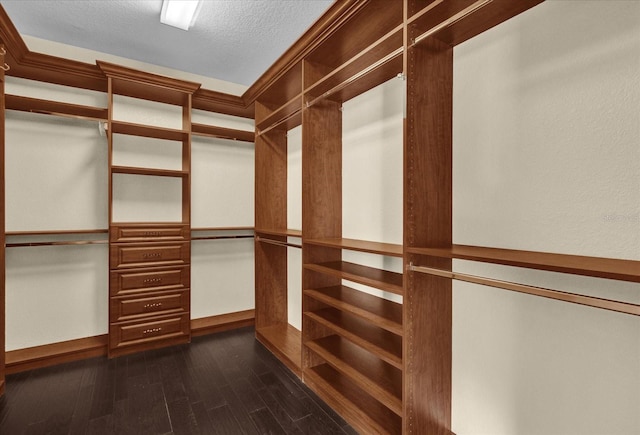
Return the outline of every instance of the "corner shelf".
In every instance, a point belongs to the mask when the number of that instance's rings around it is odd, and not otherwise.
[[[402,274],[360,265],[348,262],[337,261],[315,264],[304,264],[305,269],[331,275],[365,285],[369,286],[400,295],[403,295],[403,278]]]
[[[192,134],[196,136],[218,138],[253,143],[255,139],[255,134],[253,131],[249,131],[233,129],[202,124],[192,123],[191,128]]]

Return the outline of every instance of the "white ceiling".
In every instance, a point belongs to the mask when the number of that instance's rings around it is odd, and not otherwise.
[[[188,32],[159,23],[163,0],[0,0],[19,33],[139,61],[245,85],[250,85],[313,24],[316,19],[332,4],[334,0],[204,0],[195,24]]]

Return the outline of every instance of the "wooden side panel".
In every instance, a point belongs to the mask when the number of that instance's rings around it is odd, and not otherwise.
[[[4,197],[5,187],[5,177],[4,173],[5,157],[5,130],[4,126],[5,114],[4,79],[4,69],[0,67],[0,242],[3,249],[0,249],[0,395],[4,394],[5,386],[5,248],[5,201]],[[4,54],[0,54],[0,66],[5,66],[5,58]],[[0,44],[0,53],[5,53],[5,49],[4,44]]]
[[[453,48],[437,41],[428,40],[408,51],[407,115],[405,127],[405,227],[404,232],[405,246],[450,246],[452,239],[452,103]],[[404,377],[404,408],[403,433],[430,434],[449,434],[451,426],[451,351],[452,305],[451,280],[408,272],[407,287],[403,302],[404,337],[403,356],[405,366]],[[451,270],[451,260],[405,255],[405,263],[414,262]]]
[[[286,207],[287,183],[287,145],[286,132],[281,130],[273,130],[266,134],[256,136],[255,149],[255,226],[257,230],[264,229],[277,229],[284,230],[287,226],[287,211]]]
[[[255,278],[256,282],[255,289],[256,325],[257,329],[274,325],[287,323],[287,256],[286,247],[255,241]]]

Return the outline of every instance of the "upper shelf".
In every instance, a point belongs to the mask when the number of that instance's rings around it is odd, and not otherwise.
[[[124,134],[145,137],[159,139],[179,141],[183,141],[188,139],[189,135],[188,131],[150,126],[120,121],[112,121],[111,126],[111,133],[120,134]]]
[[[403,257],[403,245],[375,242],[361,240],[342,238],[327,238],[325,239],[311,239],[303,241],[307,244],[331,247],[376,254],[397,257]]]
[[[255,135],[253,131],[248,131],[232,129],[222,127],[206,125],[202,124],[192,123],[191,128],[193,135],[241,141],[246,142],[254,142],[255,138]]]
[[[417,0],[409,0],[409,17],[408,21],[410,41],[418,42],[429,37],[434,37],[452,46],[459,44],[541,3],[544,0],[453,0],[443,1],[439,0],[424,2]]]
[[[640,261],[549,253],[541,252],[505,249],[460,245],[452,245],[451,248],[407,248],[407,252],[414,254],[426,255],[444,258],[460,259],[550,271],[635,282],[640,282]]]
[[[108,109],[96,107],[59,102],[6,94],[5,99],[6,109],[13,110],[74,118],[101,121],[106,121],[108,118]]]

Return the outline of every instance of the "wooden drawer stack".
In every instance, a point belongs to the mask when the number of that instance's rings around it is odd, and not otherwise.
[[[135,225],[127,224],[127,226],[113,226],[110,232],[110,305],[109,314],[110,320],[109,343],[110,355],[114,356],[147,349],[190,341],[190,239],[189,226],[180,224],[143,224]]]

